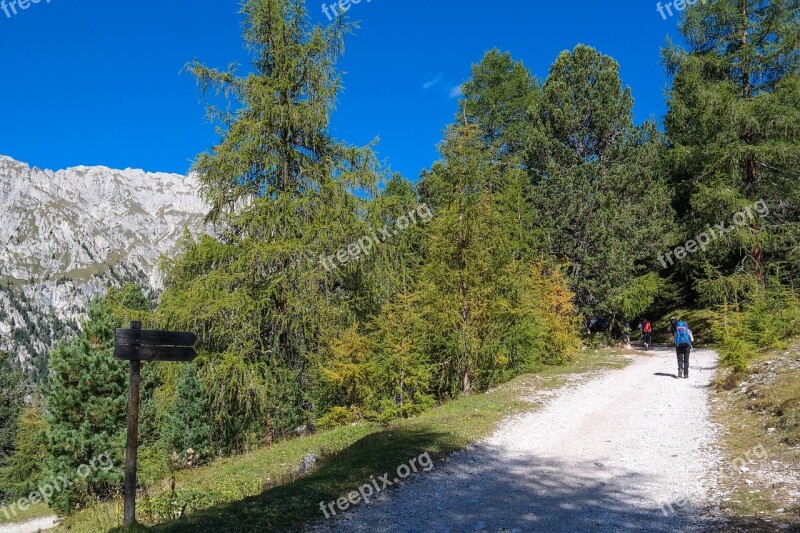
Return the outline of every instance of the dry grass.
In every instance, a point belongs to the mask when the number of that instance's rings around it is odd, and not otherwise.
[[[772,352],[759,356],[744,373],[734,374],[731,370],[720,369],[713,398],[715,419],[723,428],[721,441],[727,465],[742,465],[742,458],[746,463],[743,469],[728,468],[733,473],[723,479],[724,509],[736,517],[763,519],[780,524],[791,524],[800,527],[800,343],[787,351]]]

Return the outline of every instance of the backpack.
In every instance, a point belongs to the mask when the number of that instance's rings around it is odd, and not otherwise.
[[[651,323],[649,321],[645,320],[643,324],[643,332],[646,333],[651,333],[652,329]]]
[[[676,346],[681,347],[691,346],[692,345],[690,332],[686,323],[684,322],[679,322],[675,331],[675,342]]]

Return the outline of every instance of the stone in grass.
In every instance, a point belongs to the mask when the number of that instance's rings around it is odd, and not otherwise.
[[[313,454],[309,454],[303,458],[297,468],[297,473],[302,476],[307,474],[316,464],[318,460],[317,456]]]

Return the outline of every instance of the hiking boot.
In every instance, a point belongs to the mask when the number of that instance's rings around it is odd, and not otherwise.
[[[683,377],[684,379],[688,379],[689,378],[688,374],[684,374]]]

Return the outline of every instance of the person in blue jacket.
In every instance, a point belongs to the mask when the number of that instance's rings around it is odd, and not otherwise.
[[[678,363],[678,377],[688,379],[689,365],[689,359],[694,339],[693,334],[685,321],[679,321],[674,330],[674,341],[676,346]]]

